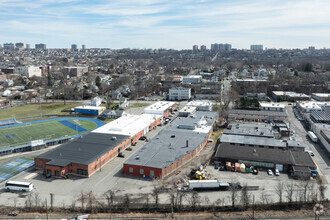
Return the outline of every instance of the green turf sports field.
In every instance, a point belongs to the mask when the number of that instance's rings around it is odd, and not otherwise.
[[[77,131],[66,126],[58,122],[64,119],[60,119],[58,120],[48,121],[17,126],[10,127],[6,128],[0,128],[0,149],[18,146],[28,144],[33,140],[43,139],[44,140],[50,140],[70,136],[76,135]],[[87,120],[79,119],[68,119],[68,121],[88,130],[86,131],[82,131],[77,134],[81,134],[87,132],[96,128],[96,123]]]

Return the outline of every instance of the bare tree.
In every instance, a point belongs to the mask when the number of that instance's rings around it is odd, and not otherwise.
[[[325,192],[327,188],[324,184],[320,183],[319,182],[318,189],[320,197],[320,202],[323,202],[325,198]]]
[[[129,194],[125,194],[124,199],[124,203],[125,207],[127,210],[128,211],[129,210],[131,201],[130,196]]]
[[[87,205],[89,210],[93,213],[94,213],[94,207],[96,199],[92,191],[90,191],[87,195]]]
[[[81,191],[79,196],[78,201],[81,202],[81,208],[84,209],[84,205],[86,201],[86,196],[84,192],[82,191]]]
[[[31,208],[33,205],[33,194],[31,193],[30,195],[29,193],[25,202],[25,206],[28,208]]]
[[[283,195],[284,189],[284,184],[282,182],[278,182],[278,183],[275,188],[276,192],[277,196],[278,194],[279,199],[279,203],[282,204]]]
[[[172,216],[174,213],[175,205],[176,193],[174,189],[170,190],[169,193],[170,205]]]
[[[40,197],[38,193],[34,193],[34,197],[33,195],[34,199],[34,201],[35,207],[39,207],[40,203]]]
[[[155,208],[158,209],[159,197],[159,193],[157,188],[155,186],[152,193],[152,195],[154,199],[155,204]]]
[[[264,190],[263,192],[262,190],[261,196],[260,194],[260,198],[263,203],[264,204],[268,205],[270,202],[269,197]]]
[[[111,190],[109,190],[103,194],[105,195],[107,201],[108,211],[109,212],[111,212],[111,209],[113,205],[114,197],[115,196],[113,191]]]
[[[312,182],[310,185],[309,193],[308,197],[310,198],[308,199],[314,202],[317,202],[317,190],[315,182]]]
[[[245,208],[246,209],[248,208],[249,204],[249,197],[250,197],[248,193],[247,187],[246,183],[242,188],[241,193],[241,200],[242,204]]]
[[[200,197],[196,191],[194,191],[190,194],[190,198],[188,198],[188,202],[192,209],[196,208],[200,202]]]
[[[286,184],[285,189],[287,201],[290,203],[293,201],[293,195],[294,187],[293,182]]]
[[[310,181],[308,180],[304,182],[303,187],[303,201],[306,202],[309,200],[308,196],[308,192],[310,184]]]
[[[229,189],[231,194],[230,198],[231,200],[232,207],[234,210],[236,202],[237,198],[237,192],[236,185],[234,182],[230,187]]]

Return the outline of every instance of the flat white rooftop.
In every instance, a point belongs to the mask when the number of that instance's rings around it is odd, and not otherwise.
[[[189,102],[185,105],[188,106],[192,106],[196,107],[201,106],[212,106],[215,104],[211,101],[207,100],[196,100],[194,101]]]
[[[155,122],[158,118],[162,117],[162,115],[149,114],[135,115],[126,114],[119,118],[91,132],[97,133],[112,134],[127,135],[132,137],[142,130],[148,128],[151,123]]]
[[[174,105],[175,105],[175,102],[160,101],[158,102],[157,102],[145,108],[144,111],[145,114],[163,114],[166,110],[170,108]]]
[[[279,103],[273,103],[261,102],[259,103],[261,107],[278,108],[285,108],[285,104]]]

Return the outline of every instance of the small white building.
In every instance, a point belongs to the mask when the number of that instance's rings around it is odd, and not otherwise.
[[[202,76],[200,75],[192,75],[194,76],[183,77],[182,82],[182,83],[191,84],[197,84],[201,82],[202,80]]]
[[[91,101],[91,106],[100,106],[101,104],[101,98],[99,97],[94,97]]]
[[[179,87],[175,88],[169,89],[169,100],[179,101],[184,100],[189,100],[191,97],[191,88],[188,88]]]
[[[40,77],[42,76],[42,72],[40,68],[41,67],[35,66],[22,66],[20,67],[16,67],[15,69],[15,73],[23,75],[29,77],[35,76]]]
[[[188,102],[186,106],[191,107],[196,107],[197,111],[212,111],[212,107],[214,103],[208,100],[198,100],[194,101]]]
[[[261,107],[261,110],[268,111],[279,111],[283,112],[285,109],[285,104],[279,103],[272,103],[262,102],[260,103],[259,103]]]

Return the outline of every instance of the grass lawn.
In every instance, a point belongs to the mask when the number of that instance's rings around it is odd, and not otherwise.
[[[37,103],[33,104],[29,104],[15,107],[1,111],[0,112],[0,118],[3,119],[7,119],[15,117],[15,118],[20,119],[18,118],[36,117],[40,116],[40,105]],[[62,110],[67,109],[69,109],[80,105],[83,103],[68,103],[64,106],[63,103],[42,103],[41,108],[42,106],[42,115],[66,115],[69,113],[67,112],[61,112]]]
[[[0,148],[5,148],[18,146],[30,143],[31,140],[39,140],[37,139],[50,140],[70,136],[76,135],[77,131],[64,125],[55,120],[51,121],[36,123],[23,125],[10,127],[6,128],[0,128]],[[88,130],[82,131],[77,134],[81,134],[96,128],[96,124],[91,121],[79,119],[70,119],[66,121],[68,121]]]
[[[150,105],[149,103],[135,103],[131,105],[130,108],[135,108],[142,107]]]

